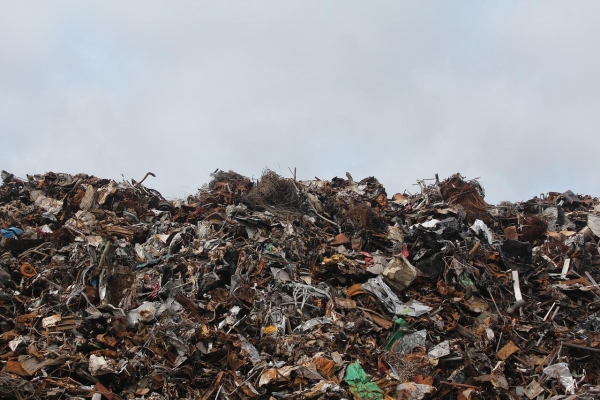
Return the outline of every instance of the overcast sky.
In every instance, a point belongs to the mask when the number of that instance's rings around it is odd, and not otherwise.
[[[596,1],[375,1],[291,1],[169,2],[139,1],[33,2],[21,0],[0,2],[0,133],[2,152],[0,167],[21,176],[48,171],[91,174],[116,179],[141,179],[148,170],[158,175],[144,182],[171,198],[194,193],[217,167],[257,178],[266,166],[288,177],[295,166],[301,179],[344,177],[347,170],[357,179],[375,175],[386,187],[389,195],[406,189],[416,192],[415,179],[461,173],[469,178],[480,177],[489,202],[526,200],[543,192],[568,190],[600,196],[598,161],[600,157],[600,3]]]

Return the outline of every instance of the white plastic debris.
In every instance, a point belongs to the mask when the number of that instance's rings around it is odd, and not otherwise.
[[[244,227],[246,228],[245,229],[249,239],[253,241],[256,237],[258,233],[258,229],[255,227],[248,225]]]
[[[567,278],[567,274],[569,270],[570,266],[570,258],[566,258],[564,261],[563,267],[562,270],[560,277],[560,279],[564,279],[563,280]]]
[[[49,234],[53,233],[52,229],[47,225],[43,225],[40,229],[43,233],[48,234]]]
[[[518,271],[516,270],[512,270],[513,288],[515,295],[516,302],[517,301],[522,301],[522,294],[520,289],[519,276]]]
[[[292,223],[282,223],[283,229],[284,227],[284,232],[283,239],[285,239],[294,235],[295,232]]]
[[[224,326],[230,326],[234,324],[237,320],[237,316],[240,311],[241,311],[241,307],[235,306],[230,309],[226,318],[221,321],[218,326],[219,329],[223,329]]]
[[[435,228],[440,221],[436,219],[432,219],[428,221],[420,224],[421,227],[428,228],[428,229]]]
[[[88,369],[91,375],[94,376],[109,374],[116,374],[121,372],[127,365],[127,361],[122,360],[118,361],[107,359],[105,357],[92,354],[89,359]]]
[[[361,285],[363,289],[372,294],[391,312],[397,315],[408,316],[419,316],[431,311],[431,307],[415,300],[412,300],[406,303],[401,302],[398,297],[384,281],[380,275],[375,278],[371,278],[365,283]]]
[[[431,360],[438,359],[442,357],[446,356],[450,354],[450,344],[448,340],[447,340],[438,344],[429,350],[428,354],[428,358]]]
[[[144,248],[140,243],[136,243],[134,249],[137,257],[144,262],[147,261],[146,255],[144,249]]]
[[[168,298],[164,303],[154,303],[155,307],[159,304],[158,308],[157,308],[155,313],[155,317],[159,317],[163,312],[169,311],[175,313],[181,310],[183,308],[182,307],[176,300],[172,298]],[[164,289],[166,286],[162,288]]]
[[[24,342],[24,338],[21,336],[19,336],[9,342],[9,347],[13,352],[16,351],[16,350],[20,344]]]
[[[565,387],[565,391],[569,394],[574,394],[576,388],[576,384],[575,380],[571,374],[569,369],[568,364],[563,362],[551,365],[543,369],[543,372],[549,376],[558,380]]]
[[[55,215],[59,213],[62,209],[63,205],[63,201],[57,200],[46,196],[42,194],[44,192],[41,190],[34,190],[30,192],[30,198],[34,201],[35,205],[43,210]]]
[[[139,322],[150,322],[155,318],[156,314],[156,308],[153,302],[145,302],[136,309],[130,311],[127,316],[128,324],[131,327],[135,326]]]
[[[378,300],[382,302],[385,307],[391,312],[397,314],[401,313],[403,304],[398,297],[389,287],[383,280],[382,276],[378,276],[370,279],[365,283],[360,286],[368,292],[374,295]]]
[[[477,234],[484,233],[490,245],[491,243],[492,245],[493,239],[492,232],[491,231],[484,222],[478,219],[474,221],[474,223],[470,228]]]
[[[199,239],[203,239],[207,238],[210,234],[211,226],[210,221],[206,220],[203,220],[198,222],[197,227],[197,231]],[[248,238],[252,239],[252,236]]]
[[[381,275],[385,269],[388,263],[387,259],[383,256],[379,255],[373,255],[372,260],[373,260],[373,264],[368,267],[367,266],[367,271],[376,275]]]
[[[105,358],[101,356],[90,355],[89,364],[89,371],[92,376],[95,376],[102,372],[106,373],[111,372],[107,362]]]
[[[403,316],[410,316],[417,317],[424,314],[431,312],[432,308],[416,300],[411,300],[402,304],[402,309],[399,314]]]
[[[397,292],[400,292],[407,288],[417,276],[417,269],[401,254],[393,257],[391,261],[386,266],[382,274],[385,281],[389,286]]]
[[[108,360],[104,357],[95,355],[90,355],[88,369],[91,375],[94,376],[119,373],[125,366],[127,362],[120,362],[118,363],[112,360]]]
[[[426,394],[432,393],[436,390],[433,386],[424,384],[419,384],[412,382],[404,382],[406,383],[399,384],[396,388],[396,392],[399,397],[398,398],[410,400],[420,400],[424,398]]]

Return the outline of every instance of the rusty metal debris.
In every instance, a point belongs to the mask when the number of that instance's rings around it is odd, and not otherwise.
[[[589,196],[552,192],[527,201],[489,206],[480,183],[457,174],[446,179],[417,180],[418,192],[389,195],[375,178],[300,181],[267,171],[257,180],[217,169],[209,183],[189,198],[169,201],[143,184],[147,179],[118,182],[86,175],[50,173],[19,178],[3,171],[0,192],[0,399],[318,399],[492,399],[599,398],[600,304],[599,267],[600,201]]]

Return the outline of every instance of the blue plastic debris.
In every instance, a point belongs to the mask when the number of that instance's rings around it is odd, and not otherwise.
[[[15,227],[11,227],[7,229],[2,229],[0,230],[2,235],[3,236],[8,239],[14,238],[16,235],[16,237],[20,237],[23,233],[24,232],[20,229]]]

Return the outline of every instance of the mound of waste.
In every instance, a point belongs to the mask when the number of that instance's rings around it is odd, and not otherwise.
[[[520,203],[487,204],[481,184],[457,174],[444,180],[418,180],[417,193],[389,194],[373,176],[356,182],[352,177],[301,181],[266,170],[258,181],[220,169],[197,194],[174,202],[135,180],[119,182],[82,174],[49,173],[19,178],[3,170],[0,191],[0,398],[5,399],[385,399],[600,399],[600,258],[597,245],[600,234],[600,203],[596,197],[554,192]]]

